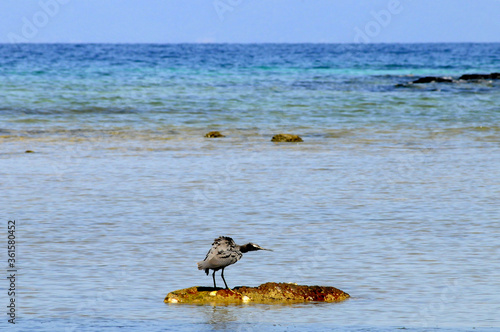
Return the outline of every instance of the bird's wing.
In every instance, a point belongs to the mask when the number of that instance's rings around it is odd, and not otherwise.
[[[219,251],[227,249],[235,246],[234,242],[231,238],[227,238],[227,237],[222,236],[217,238],[216,238],[212,244],[212,246],[208,252],[204,260],[205,261],[209,260],[212,257],[218,253]]]
[[[242,254],[238,251],[233,250],[229,249],[214,250],[212,255],[209,254],[206,259],[207,264],[205,266],[212,269],[219,269],[235,263],[241,258]]]
[[[235,263],[242,257],[242,253],[236,248],[236,245],[232,239],[227,237],[220,237],[215,239],[211,249],[208,252],[204,260],[207,263],[203,264],[204,268],[213,269],[219,269],[224,267]]]
[[[212,247],[212,249],[211,247],[209,251],[208,251],[204,260],[205,262],[210,257],[212,252],[214,249],[214,247]]]
[[[222,247],[226,247],[229,246],[229,242],[228,244],[223,237],[219,237],[219,238],[214,239],[214,241],[204,260],[205,261],[209,260],[212,257],[217,254],[217,253]]]
[[[218,241],[217,240],[219,239],[215,239],[213,244],[212,245],[212,246],[207,253],[206,256],[203,261],[206,261],[210,259],[216,252],[219,245]]]

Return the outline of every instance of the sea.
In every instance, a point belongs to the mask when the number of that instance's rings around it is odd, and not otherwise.
[[[459,80],[463,74],[500,72],[500,43],[478,44],[0,44],[0,203],[2,274],[0,329],[10,331],[436,331],[500,331],[500,79]],[[239,244],[252,242],[273,250],[246,253],[240,261],[224,270],[228,286],[256,286],[268,282],[290,282],[305,285],[333,286],[351,294],[349,299],[340,303],[211,305],[166,304],[162,301],[169,292],[194,286],[212,286],[212,278],[197,269],[196,262],[203,260],[215,237],[230,236]],[[304,142],[277,143],[270,140],[279,133],[300,135]],[[423,76],[450,77],[453,82],[410,83]],[[204,138],[209,131],[219,131],[226,137]],[[14,324],[9,306],[14,298]],[[217,286],[224,285],[217,272]]]

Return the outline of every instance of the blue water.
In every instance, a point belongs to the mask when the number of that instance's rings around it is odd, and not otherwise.
[[[491,331],[500,329],[500,260],[500,80],[458,81],[460,74],[500,72],[500,44],[406,44],[368,45],[276,44],[254,45],[0,45],[0,217],[7,240],[7,220],[17,220],[17,327],[19,331],[171,330],[176,331],[326,330],[357,331],[390,331],[404,328],[411,331]],[[239,243],[252,241],[275,252],[252,252],[224,272],[229,286],[254,286],[270,281],[333,286],[350,293],[350,300],[334,304],[211,306],[168,305],[162,302],[168,292],[196,285],[211,286],[212,279],[196,269],[196,262],[203,259],[215,236],[229,235]],[[281,132],[299,134],[305,141],[299,144],[277,144],[269,141],[273,135]],[[453,77],[455,83],[407,84],[425,75]],[[213,140],[203,137],[209,130],[220,130],[227,137]],[[5,313],[0,328],[9,327]],[[3,308],[9,299],[2,294]]]

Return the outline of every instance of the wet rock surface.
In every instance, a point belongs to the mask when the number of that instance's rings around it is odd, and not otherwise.
[[[278,135],[274,135],[271,140],[273,142],[303,142],[302,138],[297,135],[289,134],[276,134]]]
[[[273,304],[290,303],[313,302],[339,302],[345,300],[350,297],[348,294],[334,287],[326,286],[316,286],[298,285],[290,283],[279,283],[269,282],[256,287],[249,287],[243,286],[230,289],[225,289],[209,287],[203,287],[197,286],[172,292],[167,295],[164,301],[166,303],[205,304],[240,304],[261,303]]]

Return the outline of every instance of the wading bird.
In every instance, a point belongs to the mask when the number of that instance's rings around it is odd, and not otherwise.
[[[251,251],[264,250],[273,251],[270,249],[266,249],[252,243],[248,243],[244,245],[237,245],[232,238],[223,236],[221,236],[213,241],[212,247],[208,252],[204,260],[198,263],[198,270],[204,270],[207,275],[209,274],[209,270],[212,269],[213,273],[214,288],[216,289],[215,272],[222,268],[221,276],[227,289],[229,288],[224,278],[224,268],[241,260],[242,254]]]

